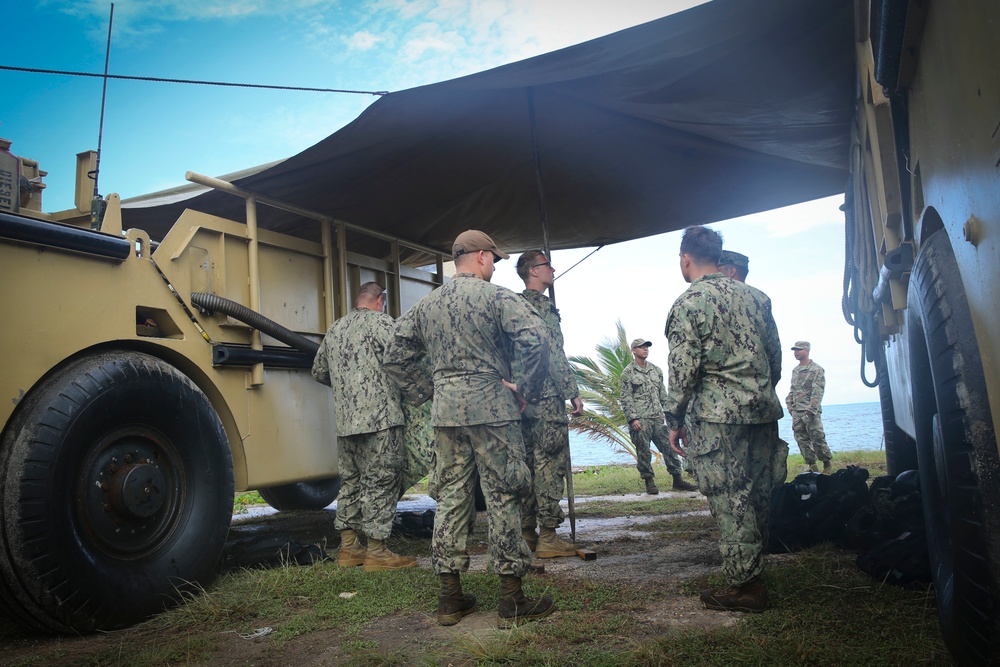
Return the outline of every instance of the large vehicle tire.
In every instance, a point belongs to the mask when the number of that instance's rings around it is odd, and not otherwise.
[[[945,642],[960,664],[995,664],[999,656],[1000,618],[997,587],[1000,573],[1000,461],[979,350],[957,264],[945,232],[940,230],[925,241],[910,277],[907,316],[918,459],[929,547],[940,621]]]
[[[892,395],[889,378],[883,352],[879,361],[880,365],[878,386],[879,392],[885,451],[888,474],[895,476],[907,470],[912,470],[918,468],[916,442],[896,424]]]
[[[208,398],[190,379],[160,359],[133,351],[113,351],[76,360],[44,380],[22,400],[0,443],[0,610],[25,626],[51,632],[84,632],[122,628],[157,613],[211,581],[228,532],[233,506],[233,468],[226,433]]]
[[[273,508],[279,511],[312,510],[320,510],[326,508],[337,498],[341,485],[341,477],[337,477],[308,482],[302,482],[258,489],[261,497]]]

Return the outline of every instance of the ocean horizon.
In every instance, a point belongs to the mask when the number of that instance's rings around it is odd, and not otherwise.
[[[824,405],[822,417],[828,445],[832,452],[858,450],[878,451],[883,448],[881,409],[878,402]],[[571,458],[573,466],[585,466],[615,464],[635,464],[632,456],[625,452],[618,451],[609,443],[597,441],[571,431],[569,436]],[[798,453],[792,430],[792,420],[787,412],[778,422],[779,436],[789,444],[790,453]]]

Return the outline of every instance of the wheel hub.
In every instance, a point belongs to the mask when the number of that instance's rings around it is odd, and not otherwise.
[[[160,509],[164,500],[164,475],[157,466],[147,463],[126,465],[114,474],[110,483],[109,494],[112,507],[118,512],[137,518],[150,517]]]
[[[156,430],[140,425],[128,425],[107,434],[96,443],[84,464],[78,494],[77,512],[88,535],[104,552],[117,558],[138,558],[158,548],[173,532],[176,526],[182,493],[183,469],[173,444]]]

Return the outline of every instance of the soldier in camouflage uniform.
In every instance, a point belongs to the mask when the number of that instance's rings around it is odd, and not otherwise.
[[[786,399],[786,405],[792,417],[795,440],[806,463],[813,472],[817,471],[816,460],[823,461],[823,472],[829,472],[832,467],[831,461],[832,455],[826,442],[821,416],[822,410],[821,403],[825,388],[825,374],[823,368],[810,359],[811,344],[806,341],[797,341],[791,349],[798,363],[792,372],[790,392]]]
[[[673,479],[673,489],[680,491],[694,491],[696,487],[683,480],[681,462],[670,446],[668,433],[663,423],[664,403],[667,395],[662,370],[647,360],[648,350],[652,343],[640,338],[632,341],[631,348],[634,359],[622,372],[620,382],[620,403],[628,424],[630,437],[636,451],[636,466],[645,485],[646,494],[657,495],[659,490],[655,483],[651,459],[650,442],[652,441],[663,456],[667,468]]]
[[[337,562],[344,567],[363,565],[365,572],[415,567],[416,558],[396,555],[386,547],[396,510],[405,459],[403,448],[403,418],[399,389],[381,367],[382,354],[394,328],[393,318],[383,312],[386,298],[382,285],[369,281],[359,288],[355,309],[332,324],[317,353],[312,370],[315,379],[333,388],[338,444],[338,460],[342,483],[339,493],[335,526],[341,533],[341,546]],[[359,531],[368,537],[367,550],[358,539]]]
[[[719,271],[731,279],[736,280],[745,284],[749,269],[749,258],[744,254],[728,250],[723,250],[718,265]],[[778,447],[787,454],[781,458],[775,471],[776,484],[782,484],[787,476],[787,459],[788,443],[778,437]],[[771,302],[769,297],[762,291],[750,285],[746,285],[756,300],[764,305],[767,313],[771,314]],[[765,529],[763,542],[766,547],[768,541]]]
[[[665,331],[670,346],[669,381],[666,414],[671,446],[693,462],[701,491],[706,496],[721,533],[720,545],[727,588],[702,591],[701,602],[710,609],[760,612],[769,606],[767,592],[760,581],[771,491],[778,481],[776,472],[787,453],[779,445],[777,422],[783,412],[774,388],[780,376],[781,349],[771,310],[746,285],[721,275],[717,266],[722,249],[721,235],[700,225],[686,229],[681,243],[680,270],[690,287],[676,299],[668,315]]]
[[[520,429],[521,401],[535,401],[540,397],[548,367],[548,339],[544,323],[522,298],[511,291],[491,284],[495,261],[506,257],[485,233],[469,229],[457,237],[452,250],[458,272],[453,280],[422,299],[398,321],[385,355],[384,366],[405,394],[418,402],[433,397],[432,414],[436,451],[435,476],[438,502],[432,541],[432,562],[441,582],[437,622],[451,626],[476,609],[476,598],[461,591],[460,573],[469,567],[467,540],[474,509],[473,472],[478,468],[487,506],[489,525],[488,557],[491,569],[501,576],[499,615],[504,626],[548,615],[554,609],[551,597],[532,599],[525,596],[520,585],[532,555],[521,534],[521,497],[530,489],[530,476]],[[416,360],[425,352],[429,357],[433,374],[422,373]],[[512,374],[514,366],[522,371],[520,376]]]
[[[517,261],[517,272],[527,287],[521,294],[546,323],[549,336],[549,369],[540,398],[527,406],[522,415],[521,426],[528,464],[532,472],[532,487],[522,506],[522,535],[538,558],[576,556],[577,546],[556,536],[556,530],[565,518],[559,503],[563,496],[569,448],[568,423],[565,402],[570,399],[574,415],[582,414],[583,404],[572,370],[565,355],[559,313],[544,291],[553,285],[555,270],[543,252],[536,250],[523,253]],[[540,526],[541,534],[534,532]]]

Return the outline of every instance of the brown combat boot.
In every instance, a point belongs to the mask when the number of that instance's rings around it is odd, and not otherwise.
[[[550,528],[542,527],[537,544],[536,557],[541,559],[561,557],[576,556],[577,549],[576,545],[558,537],[555,528]]]
[[[537,547],[539,536],[534,527],[522,529],[522,536],[531,551],[535,551]]]
[[[554,611],[554,604],[552,598],[548,596],[542,596],[537,599],[529,598],[523,595],[521,578],[511,575],[500,575],[501,588],[498,612],[501,627],[506,628],[513,627],[525,622],[545,617]]]
[[[659,491],[658,487],[657,487],[653,478],[645,479],[645,492],[650,495],[658,495]]]
[[[682,476],[680,473],[673,475],[673,490],[678,491],[697,491],[698,487],[683,480]]]
[[[812,472],[819,472],[818,468],[815,462],[808,464],[808,470]]]
[[[356,531],[350,529],[340,530],[341,539],[341,543],[338,556],[338,565],[341,567],[352,567],[364,564],[366,552],[366,548],[358,539]]]
[[[709,609],[727,611],[735,611],[757,613],[767,610],[770,606],[768,596],[765,587],[758,581],[753,581],[742,585],[715,590],[709,589],[702,591],[700,599],[704,606]]]
[[[831,472],[832,468],[832,463],[830,460],[827,460],[823,461],[823,473],[829,474]]]
[[[459,574],[455,573],[438,575],[441,582],[441,591],[439,595],[438,618],[439,625],[446,626],[456,625],[465,616],[477,611],[477,600],[475,596],[470,594],[463,594]]]
[[[415,557],[397,555],[386,547],[384,541],[368,538],[368,549],[365,555],[363,566],[365,572],[401,569],[415,567],[417,563]]]

